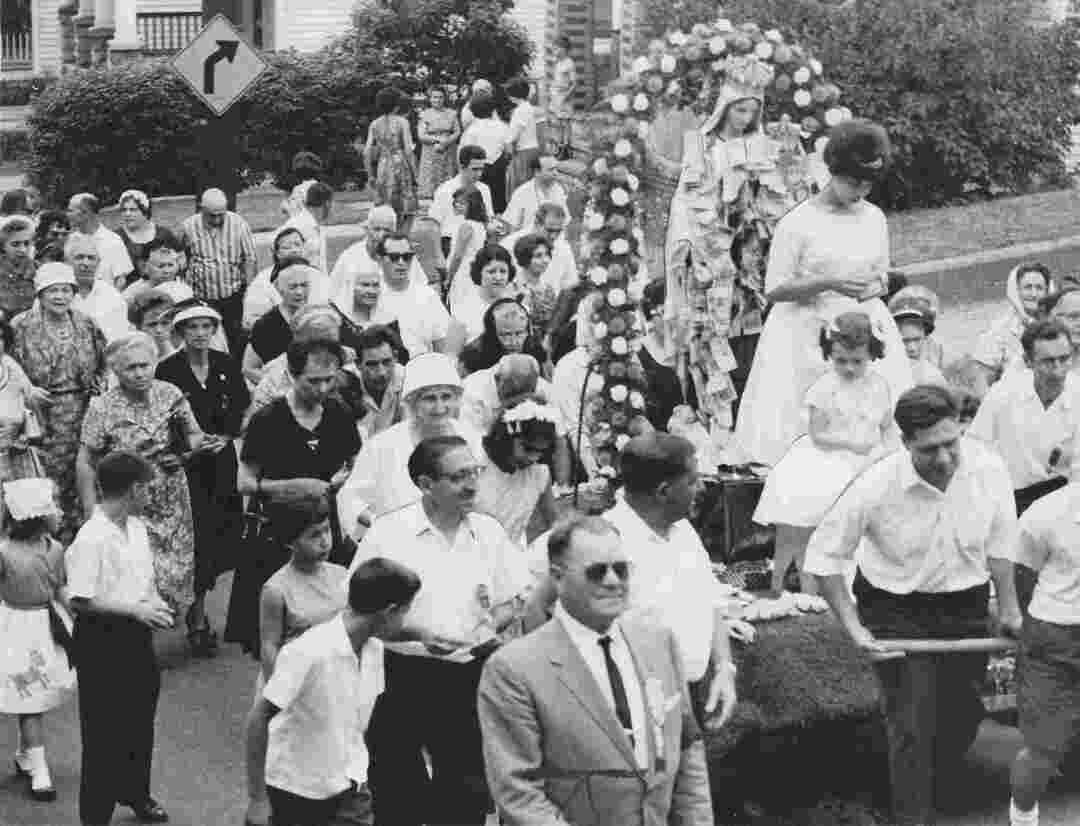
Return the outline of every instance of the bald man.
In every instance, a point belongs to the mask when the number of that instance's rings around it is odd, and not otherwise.
[[[198,212],[183,222],[180,235],[186,250],[189,263],[188,277],[196,297],[205,301],[222,315],[222,325],[232,353],[238,358],[243,351],[244,337],[242,323],[244,291],[256,273],[257,262],[254,238],[247,222],[239,215],[228,210],[226,194],[219,189],[211,188],[202,193]]]
[[[119,235],[102,224],[99,217],[100,201],[95,195],[88,193],[79,193],[69,198],[68,215],[71,226],[74,231],[88,236],[93,240],[99,260],[96,277],[105,281],[120,291],[126,286],[128,277],[135,269],[124,241]]]

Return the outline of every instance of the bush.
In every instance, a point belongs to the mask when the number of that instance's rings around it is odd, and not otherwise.
[[[268,55],[270,68],[221,122],[215,122],[209,111],[180,78],[164,64],[136,64],[113,69],[80,71],[63,78],[41,96],[29,120],[31,148],[27,173],[49,200],[62,200],[73,192],[92,191],[108,201],[134,185],[156,196],[193,193],[201,180],[205,161],[203,150],[209,143],[221,143],[224,133],[234,140],[231,167],[235,179],[220,184],[229,187],[287,178],[293,154],[304,149],[318,153],[326,164],[328,182],[339,186],[350,180],[363,183],[362,163],[351,142],[363,133],[377,80],[363,77],[320,55],[302,56],[292,53]]]
[[[0,106],[23,106],[30,103],[55,81],[55,77],[49,76],[41,76],[28,78],[0,80]]]
[[[725,4],[725,11],[735,21],[752,20],[765,27],[777,27],[814,51],[843,92],[843,103],[860,116],[880,122],[891,134],[897,155],[892,179],[875,197],[888,207],[940,205],[980,195],[1021,192],[1039,182],[1064,182],[1064,158],[1070,144],[1070,126],[1078,114],[1073,89],[1080,66],[1076,29],[1071,23],[1041,28],[1024,22],[1032,19],[1032,0],[924,0],[916,4],[871,0],[835,5],[809,0],[736,0]],[[664,21],[699,13],[701,0],[684,0],[665,16],[665,0],[645,0],[645,40],[668,28]]]
[[[0,161],[5,162],[23,160],[29,152],[29,135],[24,129],[12,131],[0,132]]]

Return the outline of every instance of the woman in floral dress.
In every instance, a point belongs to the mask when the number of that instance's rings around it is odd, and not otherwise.
[[[364,156],[369,180],[376,193],[376,205],[389,204],[399,216],[399,228],[406,231],[417,208],[417,179],[414,147],[408,120],[396,112],[401,103],[401,95],[395,88],[383,88],[376,96],[376,109],[380,115],[370,125],[364,150]]]
[[[148,334],[136,333],[113,342],[108,349],[109,365],[117,377],[117,386],[91,400],[83,425],[77,464],[80,495],[86,512],[90,512],[96,500],[96,463],[107,454],[120,449],[135,452],[155,465],[154,477],[148,486],[148,499],[143,515],[152,549],[157,591],[178,617],[185,614],[194,601],[194,532],[188,483],[181,456],[200,448],[204,436],[182,391],[174,385],[154,378],[158,349]]]
[[[446,93],[442,88],[434,87],[429,92],[429,107],[420,112],[418,124],[418,135],[421,146],[418,193],[420,198],[431,198],[437,187],[457,174],[457,139],[461,135],[456,113],[446,106]]]
[[[12,354],[22,367],[32,386],[28,396],[38,411],[42,430],[41,458],[45,473],[56,485],[62,516],[58,538],[66,544],[70,542],[82,520],[76,482],[75,465],[83,419],[91,397],[103,386],[106,369],[104,356],[105,340],[102,332],[90,318],[70,308],[76,289],[74,273],[70,266],[60,263],[48,263],[40,267],[34,281],[38,291],[38,302],[30,310],[17,316],[12,323],[14,338]]]

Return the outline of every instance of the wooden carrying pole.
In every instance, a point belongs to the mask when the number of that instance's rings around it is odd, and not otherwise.
[[[879,639],[882,646],[890,651],[901,651],[907,654],[985,653],[998,653],[1015,649],[1018,645],[1017,640],[1001,637],[983,638],[935,639]]]

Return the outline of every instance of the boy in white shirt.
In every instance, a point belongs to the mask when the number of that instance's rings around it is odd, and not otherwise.
[[[265,824],[270,813],[275,826],[330,826],[337,823],[366,824],[373,823],[371,797],[366,787],[368,758],[364,737],[374,704],[385,687],[382,637],[396,637],[422,582],[410,568],[384,558],[372,558],[359,565],[350,577],[347,606],[340,614],[306,632],[281,650],[271,676],[249,717],[247,727],[247,761],[250,804],[246,823]],[[261,801],[268,800],[271,812],[266,812]]]

